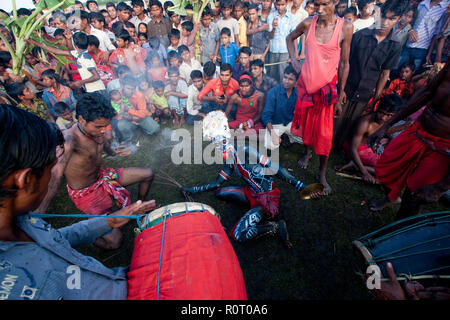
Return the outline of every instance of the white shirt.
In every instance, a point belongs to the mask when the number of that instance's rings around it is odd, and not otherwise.
[[[91,26],[90,36],[91,35],[95,36],[98,38],[100,45],[99,44],[99,49],[104,52],[112,51],[116,49],[117,48],[113,45],[109,36],[106,32],[96,29]]]
[[[185,64],[184,60],[179,69],[180,73],[180,77],[188,83],[191,81],[190,75],[193,70],[198,70],[202,71],[202,67],[200,63],[194,58],[192,58],[191,61],[191,66],[189,66],[186,62]]]
[[[354,29],[354,33],[355,33],[360,30],[371,26],[374,24],[375,20],[375,18],[373,17],[368,18],[370,19],[358,19],[353,22]]]
[[[129,20],[130,22],[134,24],[136,29],[136,33],[138,33],[138,28],[140,23],[143,23],[148,24],[151,20],[152,19],[147,16],[148,15],[144,15],[144,20],[140,20],[138,16],[135,16]]]
[[[229,19],[225,20],[222,18],[220,18],[216,24],[219,29],[219,34],[225,26],[226,27],[229,28],[231,32],[231,38],[230,42],[235,42],[235,36],[238,37],[239,33],[239,25],[238,21],[234,18],[232,18],[230,17]]]
[[[288,12],[290,12],[294,17],[294,18],[296,25],[297,25],[303,21],[305,19],[309,17],[309,15],[307,11],[302,7],[301,7],[294,13],[292,13],[291,8],[288,8]]]
[[[194,83],[188,87],[188,94],[187,103],[186,110],[187,108],[187,113],[193,116],[198,115],[199,111],[200,110],[202,106],[201,101],[198,100],[198,98],[199,90],[195,87]]]
[[[79,74],[82,80],[90,79],[93,75],[90,70],[97,70],[97,66],[94,60],[86,50],[81,52],[74,50],[69,53],[77,59],[76,63],[77,65]],[[84,84],[85,86],[86,92],[93,92],[102,90],[106,89],[103,82],[100,79],[94,82]]]

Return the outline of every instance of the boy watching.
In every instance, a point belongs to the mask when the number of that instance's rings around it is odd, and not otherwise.
[[[219,76],[217,71],[216,69],[216,65],[214,62],[210,61],[209,61],[205,63],[203,67],[203,80],[205,84],[209,81]]]
[[[198,27],[194,28],[194,25],[192,21],[184,21],[181,25],[182,28],[181,33],[181,43],[189,48],[189,50],[191,57],[195,57],[194,40],[196,34],[198,30]]]
[[[153,84],[154,92],[150,99],[151,99],[150,109],[154,116],[155,121],[160,121],[160,117],[171,118],[171,111],[166,97],[164,94],[165,84],[161,81],[154,81]]]
[[[186,119],[186,123],[193,126],[195,121],[201,121],[206,115],[200,112],[200,110],[202,107],[201,101],[198,100],[198,95],[204,86],[203,77],[201,70],[195,70],[191,72],[190,76],[192,84],[189,86],[188,91],[187,105],[186,108],[187,112]]]
[[[165,89],[165,96],[168,100],[169,107],[172,111],[172,114],[174,118],[174,122],[175,126],[182,126],[185,122],[185,118],[184,114],[188,97],[186,93],[188,91],[188,87],[185,81],[180,78],[180,74],[178,68],[169,68],[168,71],[169,82]]]
[[[180,77],[190,85],[191,81],[190,75],[193,70],[200,70],[202,69],[201,65],[196,59],[191,56],[188,47],[184,45],[182,45],[178,48],[178,52],[181,57],[183,62],[182,63],[179,69]]]
[[[209,61],[211,61],[214,57],[215,52],[219,52],[218,51],[220,44],[220,32],[216,24],[211,21],[212,17],[211,10],[207,6],[202,14],[201,21],[201,25],[199,31],[199,38],[198,40],[201,45],[201,53],[200,55],[201,59],[201,63],[204,64]]]
[[[60,129],[61,130],[65,130],[71,128],[76,121],[75,115],[74,112],[72,112],[67,104],[63,102],[57,102],[53,107],[54,110],[57,116],[56,123]]]
[[[212,59],[215,63],[217,58],[222,64],[230,64],[233,68],[239,55],[239,49],[235,42],[230,42],[231,38],[231,32],[229,28],[225,27],[220,31],[221,44],[219,48],[219,52],[215,54],[215,59]]]
[[[235,42],[238,48],[240,46],[239,39],[239,25],[237,20],[232,17],[231,16],[233,6],[231,1],[227,0],[220,3],[222,15],[223,17],[217,22],[217,26],[221,32],[224,28],[228,28],[230,31],[231,42]]]
[[[238,39],[240,46],[240,47],[249,45],[248,44],[247,37],[247,23],[244,17],[244,3],[239,0],[235,2],[233,9],[234,18],[238,21],[239,31]]]
[[[167,52],[174,50],[176,51],[181,44],[180,41],[181,32],[177,29],[172,28],[169,35],[170,45],[167,49]]]
[[[178,52],[179,51],[169,51],[168,53],[168,57],[169,67],[174,67],[179,68],[181,65],[182,61],[181,57]]]

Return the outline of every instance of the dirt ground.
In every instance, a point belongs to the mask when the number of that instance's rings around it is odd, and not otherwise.
[[[368,208],[368,203],[383,196],[381,187],[337,176],[333,169],[335,165],[342,164],[346,161],[336,154],[332,153],[329,162],[328,181],[334,189],[335,193],[321,200],[301,200],[293,187],[276,177],[275,184],[281,190],[280,211],[280,218],[286,220],[292,243],[295,245],[291,250],[285,248],[277,238],[269,236],[242,244],[231,241],[243,271],[249,300],[366,300],[371,298],[356,272],[356,258],[352,250],[352,241],[394,221],[396,207],[384,209],[381,213],[373,213]],[[140,148],[134,155],[118,159],[104,158],[104,167],[125,167],[138,166],[151,167],[157,174],[160,170],[167,173],[183,185],[190,186],[206,183],[216,177],[223,165],[190,164],[174,165],[171,160],[171,153],[174,144],[167,135],[160,135],[149,137],[141,136],[139,140]],[[82,253],[96,258],[108,267],[127,266],[131,260],[136,224],[134,220],[122,228],[125,238],[124,244],[119,249],[111,251],[103,251],[91,245],[77,249]],[[286,148],[280,147],[280,164],[291,172],[295,176],[307,184],[316,182],[315,178],[318,168],[318,156],[314,156],[307,170],[302,170],[296,164],[305,147],[297,144]],[[192,196],[194,200],[212,206],[221,216],[222,224],[226,230],[230,230],[247,209],[238,205],[221,201],[215,198],[213,191]],[[158,184],[158,177],[150,190],[150,197],[162,205],[186,201],[176,188]],[[69,198],[63,181],[59,192],[52,202],[48,212],[61,214],[80,213]],[[52,218],[47,220],[56,228],[72,224],[80,220],[73,218]],[[422,213],[449,210],[443,203],[436,203],[422,207]],[[235,173],[231,180],[223,185],[244,185]],[[137,186],[129,187],[134,202],[137,197]],[[184,127],[192,132],[192,127]]]

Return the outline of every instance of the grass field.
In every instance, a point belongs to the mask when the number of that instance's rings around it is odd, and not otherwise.
[[[322,300],[347,299],[360,300],[371,299],[364,285],[355,272],[355,257],[350,243],[355,239],[392,222],[397,208],[387,208],[379,213],[372,213],[368,208],[369,201],[383,196],[380,186],[368,185],[362,182],[336,176],[332,168],[338,164],[343,164],[345,160],[332,153],[329,163],[328,181],[336,193],[323,199],[304,201],[299,199],[298,194],[294,188],[282,180],[275,178],[276,186],[282,191],[280,205],[280,218],[286,220],[291,239],[294,246],[291,250],[286,249],[275,237],[265,237],[243,244],[232,242],[243,272],[249,299],[289,300],[304,299]],[[190,186],[205,183],[215,178],[222,165],[174,165],[171,160],[173,142],[160,134],[152,137],[141,136],[139,140],[140,148],[134,155],[120,159],[104,158],[104,167],[119,167],[142,166],[152,168],[156,173],[161,170],[169,174],[183,185]],[[79,248],[82,253],[94,257],[109,267],[126,266],[130,263],[133,247],[135,221],[132,221],[122,228],[126,240],[120,249],[109,251],[103,251],[91,245]],[[299,169],[297,162],[304,149],[302,145],[293,145],[288,148],[280,147],[280,164],[286,168],[292,169],[291,173],[307,184],[313,183],[318,169],[318,157],[313,158],[308,169],[304,170]],[[195,201],[211,205],[221,216],[221,221],[226,230],[230,230],[247,209],[234,204],[224,202],[215,198],[213,192],[194,195]],[[156,179],[150,190],[150,197],[163,205],[185,200],[176,188],[158,184]],[[69,198],[63,181],[60,190],[49,208],[49,213],[80,213]],[[80,221],[74,218],[52,218],[47,220],[55,227],[60,227]],[[449,209],[440,202],[422,207],[422,212],[433,212]],[[243,184],[236,174],[224,185]],[[134,202],[137,197],[137,186],[129,187]],[[184,127],[192,131],[192,127]]]

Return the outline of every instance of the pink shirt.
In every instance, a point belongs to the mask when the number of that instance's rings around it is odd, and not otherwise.
[[[307,50],[305,61],[301,71],[301,76],[305,85],[308,94],[313,94],[331,82],[337,74],[341,51],[340,44],[340,39],[344,22],[344,18],[337,18],[337,22],[332,37],[328,43],[324,44],[318,42],[315,36],[316,27],[318,16],[314,16],[309,29],[305,43]]]

